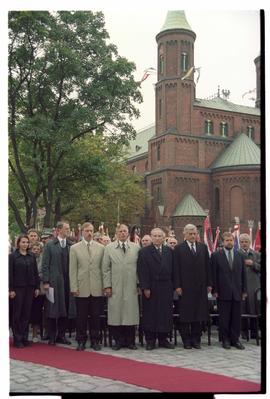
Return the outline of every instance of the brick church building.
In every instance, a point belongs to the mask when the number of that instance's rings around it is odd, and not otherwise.
[[[196,86],[194,80],[194,50],[196,35],[190,26],[183,11],[169,11],[162,29],[156,36],[158,65],[157,70],[157,82],[155,86],[155,123],[138,132],[135,140],[131,142],[127,161],[129,169],[144,176],[144,182],[151,196],[150,202],[146,205],[145,212],[138,222],[142,227],[143,232],[149,232],[153,226],[172,227],[178,238],[182,238],[182,229],[185,224],[192,223],[201,227],[208,211],[213,229],[218,225],[223,232],[235,224],[235,217],[239,217],[242,231],[248,232],[248,220],[254,220],[255,229],[260,218],[260,56],[254,60],[257,79],[256,100],[255,107],[251,107],[234,104],[228,100],[228,90],[219,91],[212,99],[196,99]]]

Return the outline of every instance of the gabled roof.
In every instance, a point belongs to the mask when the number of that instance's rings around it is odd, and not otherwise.
[[[251,115],[260,116],[260,109],[258,108],[246,106],[235,104],[227,100],[220,97],[216,97],[214,98],[209,100],[205,99],[195,99],[194,103],[192,103],[196,106],[204,107],[226,111],[238,113],[242,113]]]
[[[211,169],[223,168],[235,166],[256,166],[260,165],[261,160],[260,159],[260,149],[246,134],[242,133],[230,144],[220,156],[216,159],[211,167]]]
[[[187,30],[192,31],[192,30],[186,18],[185,13],[183,10],[170,10],[172,11],[168,11],[164,25],[162,27],[160,32],[167,31],[165,30],[183,29]]]
[[[195,216],[206,217],[207,215],[200,205],[199,204],[192,195],[188,194],[182,199],[176,207],[173,216]]]
[[[148,142],[155,134],[155,124],[153,124],[148,127],[143,129],[138,132],[135,139],[129,142],[128,155],[128,160],[133,160],[131,159],[136,158],[148,152]]]

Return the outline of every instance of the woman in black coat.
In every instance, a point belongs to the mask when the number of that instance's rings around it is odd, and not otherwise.
[[[39,292],[39,280],[36,260],[34,256],[31,252],[28,252],[29,244],[29,238],[25,235],[18,236],[17,245],[17,249],[9,255],[9,296],[12,300],[13,304],[12,313],[12,329],[14,340],[14,346],[18,348],[22,348],[29,345],[28,336],[28,330],[31,313],[31,309],[33,298],[38,296]]]

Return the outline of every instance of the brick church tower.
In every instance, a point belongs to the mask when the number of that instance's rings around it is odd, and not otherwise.
[[[155,88],[155,124],[137,133],[136,141],[130,143],[130,154],[127,165],[136,172],[144,175],[146,186],[152,198],[141,221],[143,230],[147,232],[155,225],[165,227],[172,226],[178,237],[182,239],[182,228],[188,222],[202,227],[208,209],[213,227],[219,225],[224,231],[234,224],[234,216],[239,216],[241,225],[246,227],[249,219],[260,221],[260,151],[258,145],[260,141],[260,123],[259,94],[254,108],[234,104],[228,101],[228,90],[222,90],[223,98],[219,93],[211,100],[197,99],[194,78],[194,47],[196,36],[186,19],[184,11],[169,11],[164,24],[157,36],[157,82]],[[257,76],[257,85],[259,82],[259,57],[255,61]]]

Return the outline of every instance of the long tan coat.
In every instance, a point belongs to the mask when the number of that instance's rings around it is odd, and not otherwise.
[[[117,242],[114,242],[106,246],[102,265],[103,275],[103,284],[104,288],[112,287],[112,296],[108,300],[108,325],[139,325],[139,320],[138,293],[137,288],[137,262],[138,254],[140,247],[129,241],[125,254]]]
[[[98,296],[102,296],[103,292],[102,279],[102,270],[101,268],[104,251],[104,246],[94,241],[90,246],[90,256],[85,242],[81,241],[71,247],[70,252],[69,272],[70,280],[70,288],[71,292],[79,291],[79,297],[87,297],[91,295],[96,297]]]

